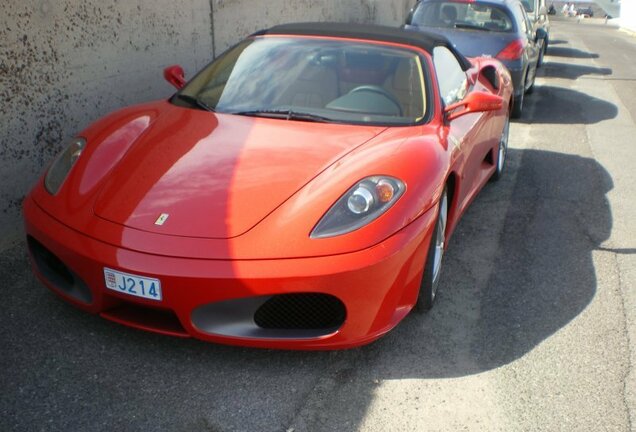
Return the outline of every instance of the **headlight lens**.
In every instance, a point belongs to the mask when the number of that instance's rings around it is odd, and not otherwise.
[[[348,233],[364,226],[377,218],[389,209],[400,197],[404,192],[406,188],[404,183],[398,179],[386,176],[374,176],[363,179],[346,192],[329,210],[322,218],[311,233],[310,238],[321,238],[332,237]]]
[[[82,138],[76,138],[71,141],[68,147],[59,154],[51,165],[45,177],[44,185],[48,192],[54,195],[58,192],[65,179],[73,166],[79,158],[86,144],[86,140]]]

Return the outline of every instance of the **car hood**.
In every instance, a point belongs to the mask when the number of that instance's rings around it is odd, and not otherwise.
[[[321,172],[351,151],[384,131],[386,127],[340,125],[248,117],[213,113],[168,105],[133,145],[109,175],[94,204],[94,213],[101,218],[121,225],[146,231],[175,236],[213,238],[231,238],[241,235],[252,228]]]
[[[515,33],[491,32],[473,30],[431,27],[421,28],[417,26],[405,25],[405,29],[416,31],[421,29],[431,33],[439,34],[446,37],[460,53],[467,57],[494,57],[517,37]]]

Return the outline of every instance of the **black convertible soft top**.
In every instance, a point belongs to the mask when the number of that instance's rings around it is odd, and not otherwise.
[[[295,35],[318,36],[328,36],[399,43],[421,48],[432,54],[433,47],[443,46],[449,49],[454,54],[464,70],[470,69],[471,64],[445,37],[424,31],[416,30],[409,30],[385,26],[349,23],[313,22],[293,23],[280,25],[254,33],[252,36],[269,35]]]

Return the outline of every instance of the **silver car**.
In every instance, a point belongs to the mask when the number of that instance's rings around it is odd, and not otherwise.
[[[404,27],[414,31],[423,30],[440,34],[448,38],[459,51],[467,57],[490,56],[498,59],[507,66],[512,76],[514,88],[514,102],[511,117],[520,118],[523,108],[525,95],[532,92],[541,51],[545,37],[544,31],[536,27],[519,0],[476,0],[472,1],[442,0],[419,0],[411,11]]]

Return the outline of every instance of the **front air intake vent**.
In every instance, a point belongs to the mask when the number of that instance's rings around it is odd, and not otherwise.
[[[85,283],[52,252],[33,237],[27,236],[27,243],[35,265],[41,276],[53,286],[67,295],[84,304],[91,304],[92,300],[92,295],[91,291]]]
[[[260,306],[254,316],[255,323],[260,327],[266,329],[306,330],[315,329],[337,329],[343,324],[346,317],[346,310],[344,304],[337,298],[331,295],[315,293],[298,293],[294,294],[286,294],[273,296]]]

